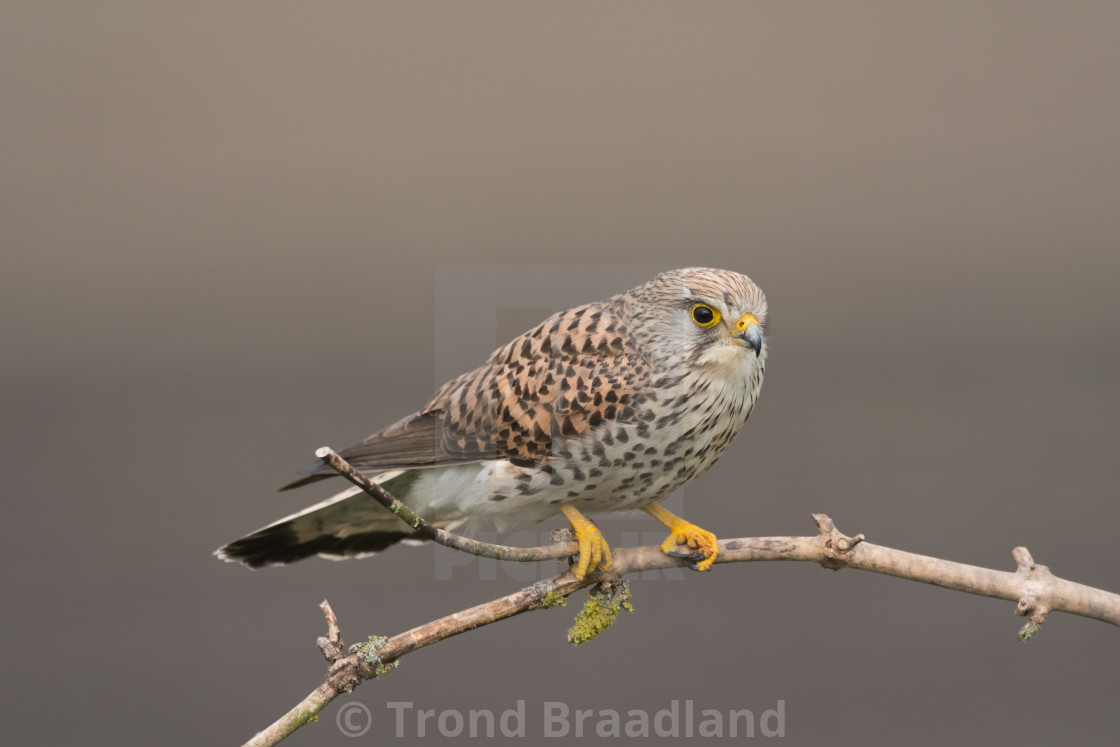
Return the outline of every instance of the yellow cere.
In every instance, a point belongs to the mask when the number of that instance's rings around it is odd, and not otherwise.
[[[733,335],[739,333],[747,329],[752,324],[758,325],[756,317],[750,313],[746,313],[737,322],[733,331]]]

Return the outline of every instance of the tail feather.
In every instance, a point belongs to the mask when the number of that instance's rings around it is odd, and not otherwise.
[[[224,560],[242,563],[252,568],[287,564],[315,555],[341,559],[345,558],[366,556],[379,552],[404,539],[416,536],[403,532],[368,532],[345,538],[323,535],[301,542],[296,534],[289,526],[276,526],[265,528],[228,544],[217,551],[216,555]]]
[[[240,562],[252,568],[290,563],[316,554],[334,558],[356,557],[375,553],[403,540],[421,540],[422,536],[412,531],[396,516],[388,511],[373,498],[358,488],[352,487],[298,513],[286,517],[226,545],[215,552],[216,556],[230,562]],[[388,473],[381,479],[389,479],[395,475]]]

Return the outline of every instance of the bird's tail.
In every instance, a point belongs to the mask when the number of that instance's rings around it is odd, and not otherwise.
[[[226,561],[240,562],[253,568],[290,563],[316,554],[333,559],[366,556],[376,553],[400,541],[424,541],[419,535],[360,488],[352,487],[304,510],[284,518],[228,544],[216,551],[215,555]],[[380,475],[375,479],[392,491],[391,480],[400,472]]]

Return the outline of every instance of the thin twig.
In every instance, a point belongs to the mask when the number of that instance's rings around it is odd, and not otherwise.
[[[352,483],[362,489],[424,537],[445,546],[471,554],[495,559],[522,562],[531,562],[563,558],[578,554],[578,543],[574,541],[533,548],[523,548],[486,543],[449,532],[434,526],[416,514],[382,487],[370,480],[329,447],[322,447],[316,451],[316,456]]]

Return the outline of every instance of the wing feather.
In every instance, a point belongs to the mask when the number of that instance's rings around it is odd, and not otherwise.
[[[520,464],[537,465],[564,448],[565,442],[611,422],[630,422],[644,398],[640,393],[651,374],[650,364],[631,347],[619,305],[597,302],[554,315],[493,353],[486,364],[443,385],[423,410],[403,419],[339,453],[364,472],[433,467],[499,458],[514,460]],[[336,474],[329,467],[319,464],[280,490],[297,487]]]

